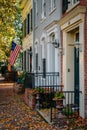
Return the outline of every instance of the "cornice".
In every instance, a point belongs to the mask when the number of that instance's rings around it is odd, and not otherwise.
[[[67,22],[71,19],[78,15],[78,14],[82,14],[86,12],[87,8],[86,10],[87,7],[79,5],[80,6],[78,6],[72,10],[70,11],[57,22],[59,26],[60,25],[61,26]]]
[[[53,26],[57,24],[57,20],[56,20],[54,21],[53,21],[43,29],[47,30]]]

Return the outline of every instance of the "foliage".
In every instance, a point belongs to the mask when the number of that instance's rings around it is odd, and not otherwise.
[[[44,89],[40,87],[36,87],[38,88],[35,88],[34,93],[39,93],[37,92],[42,93],[44,92]]]
[[[22,73],[18,78],[18,83],[20,84],[24,84],[25,76],[26,76],[26,72],[25,71],[23,72]]]
[[[71,107],[67,107],[63,109],[62,113],[67,116],[72,116],[70,115],[74,114],[74,112]]]
[[[21,27],[19,29],[19,24],[16,24],[15,26],[16,21],[19,21],[21,23],[19,20],[21,20],[20,16],[18,15],[20,14],[19,11],[20,11],[18,5],[19,0],[18,1],[14,0],[1,0],[0,3],[0,61],[7,59],[8,55],[9,57],[11,47],[11,43],[12,39],[14,39],[16,37],[20,37],[19,35],[20,31],[19,31]]]
[[[62,91],[57,91],[54,96],[55,99],[59,99],[64,98],[64,95]]]

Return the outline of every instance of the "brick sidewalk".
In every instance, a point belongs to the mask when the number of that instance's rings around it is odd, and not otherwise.
[[[14,83],[6,83],[2,82],[4,83],[1,82],[0,85],[0,104],[7,103],[12,99],[14,95],[13,91],[13,87]]]

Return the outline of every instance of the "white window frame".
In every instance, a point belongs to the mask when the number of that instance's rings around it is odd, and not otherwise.
[[[79,1],[80,0],[71,0],[72,5],[73,5]]]
[[[56,0],[51,0],[51,13],[56,7]]]
[[[35,2],[35,13],[34,11],[35,15],[35,25],[37,25],[37,21],[38,11],[38,6],[37,8],[38,4],[38,0],[33,1]]]
[[[41,4],[42,8],[41,9],[42,14],[41,15],[42,20],[45,16],[46,18],[46,1],[45,0],[41,0],[42,3]]]

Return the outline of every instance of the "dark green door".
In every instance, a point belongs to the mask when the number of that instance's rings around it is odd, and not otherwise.
[[[76,103],[79,107],[79,48],[76,48],[75,46],[74,51],[74,84],[75,88],[74,86],[75,94],[75,98],[74,96],[75,101],[75,105]],[[79,33],[77,33],[76,36],[76,41],[79,41]]]

